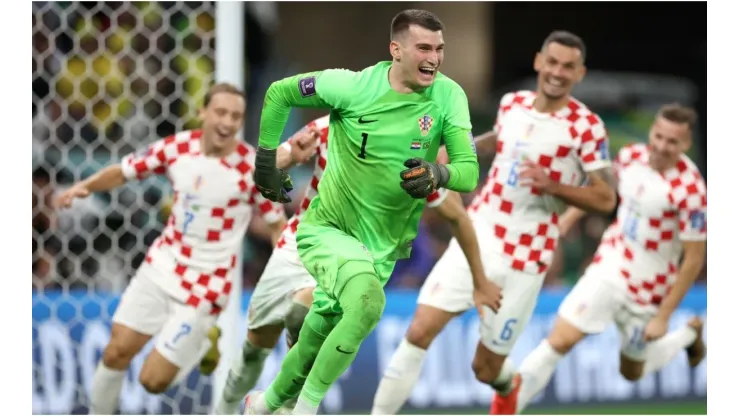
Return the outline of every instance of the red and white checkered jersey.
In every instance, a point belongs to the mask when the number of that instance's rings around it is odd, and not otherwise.
[[[312,199],[318,194],[318,185],[323,175],[326,164],[328,153],[328,144],[329,124],[330,116],[326,115],[310,122],[303,128],[309,128],[314,127],[320,130],[320,139],[317,143],[316,148],[316,160],[313,175],[298,209],[293,216],[289,219],[285,228],[276,246],[277,249],[284,249],[297,251],[297,244],[295,239],[295,235],[302,216],[308,208]],[[447,194],[447,190],[443,189],[439,189],[432,194],[427,199],[427,206],[432,208],[436,207],[442,203]]]
[[[565,208],[564,202],[550,196],[542,194],[534,188],[519,183],[519,175],[522,161],[529,160],[539,164],[547,171],[551,179],[570,186],[583,185],[587,172],[610,167],[607,132],[601,119],[583,104],[572,98],[565,107],[555,113],[542,113],[532,108],[537,94],[531,91],[519,91],[506,94],[501,100],[494,129],[497,134],[497,151],[486,182],[468,209],[474,222],[490,228],[496,242],[490,249],[503,255],[510,262],[512,269],[533,274],[544,274],[551,265],[559,237],[558,218]]]
[[[238,253],[255,207],[267,222],[272,223],[284,218],[283,207],[262,197],[253,182],[255,149],[246,143],[240,143],[234,152],[223,158],[207,156],[201,152],[201,130],[181,132],[155,142],[142,152],[125,156],[122,161],[123,174],[129,179],[142,179],[153,174],[167,174],[174,192],[173,207],[164,230],[151,246],[145,260],[161,272],[161,278],[155,281],[172,296],[191,306],[211,308],[212,313],[218,313],[226,304],[231,290]]]
[[[686,155],[682,155],[675,167],[661,173],[648,166],[648,146],[644,144],[633,144],[623,147],[618,154],[615,165],[619,183],[618,190],[621,201],[616,220],[603,235],[593,262],[619,268],[620,284],[628,290],[632,298],[637,304],[652,308],[657,307],[668,293],[676,278],[683,241],[705,241],[707,226],[706,214],[707,198],[705,181],[696,166]]]

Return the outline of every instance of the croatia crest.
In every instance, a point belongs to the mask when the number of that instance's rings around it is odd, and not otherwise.
[[[427,114],[424,115],[424,116],[418,119],[420,131],[422,136],[427,136],[432,127],[434,121],[432,117]]]

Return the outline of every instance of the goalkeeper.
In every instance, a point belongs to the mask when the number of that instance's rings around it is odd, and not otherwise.
[[[467,99],[461,87],[437,71],[443,60],[442,22],[429,11],[407,10],[397,15],[392,21],[390,49],[393,62],[381,62],[360,72],[345,70],[327,70],[294,76],[273,83],[267,91],[262,112],[255,176],[255,181],[263,196],[274,201],[288,202],[292,184],[287,174],[276,168],[275,151],[292,107],[330,108],[330,120],[327,166],[316,195],[296,232],[300,260],[318,282],[313,303],[300,332],[298,343],[289,351],[276,378],[265,392],[254,392],[246,397],[246,414],[272,414],[288,400],[299,396],[293,414],[316,414],[320,403],[330,387],[353,361],[363,340],[370,334],[380,319],[385,305],[384,287],[398,259],[409,257],[427,195],[439,188],[471,193],[477,185],[479,167],[472,139]],[[482,278],[475,286],[477,306],[496,307],[500,299],[498,288]],[[443,137],[450,160],[448,165],[434,164]]]

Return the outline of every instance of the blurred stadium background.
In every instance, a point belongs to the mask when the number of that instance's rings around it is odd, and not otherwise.
[[[33,2],[33,413],[59,414],[86,413],[93,370],[108,336],[109,320],[118,297],[164,223],[170,201],[170,187],[163,177],[132,183],[110,194],[96,195],[59,214],[50,207],[53,194],[158,137],[196,126],[196,110],[215,74],[216,2]],[[244,139],[255,144],[262,98],[269,83],[291,73],[335,67],[360,69],[387,57],[388,26],[393,15],[404,8],[425,8],[437,13],[446,24],[447,51],[443,71],[461,84],[469,96],[475,134],[491,128],[498,100],[505,91],[534,87],[533,56],[550,30],[568,29],[582,36],[587,44],[589,74],[574,94],[602,116],[610,130],[612,154],[627,141],[644,141],[656,107],[675,100],[695,107],[701,115],[691,156],[706,176],[706,3],[674,3],[670,5],[647,3],[456,3],[400,2],[366,3],[244,2],[245,49],[232,52],[241,61],[250,104]],[[563,364],[532,412],[556,414],[706,414],[706,364],[690,371],[682,356],[661,372],[634,385],[622,380],[617,371],[616,330],[584,342]],[[391,289],[385,317],[354,363],[323,404],[325,413],[368,413],[378,378],[414,311],[415,292],[451,237],[447,228],[431,211],[425,215],[411,259],[400,264],[389,285]],[[469,366],[477,337],[477,317],[471,313],[454,322],[432,348],[421,381],[408,404],[406,413],[486,413],[491,390],[475,381]],[[518,362],[547,333],[559,301],[587,264],[606,225],[602,217],[586,217],[563,240],[536,314],[512,356]],[[121,403],[123,413],[207,413],[211,400],[211,379],[192,373],[186,384],[161,397],[149,396],[136,382],[142,356],[135,361]],[[244,241],[242,311],[271,251],[264,225],[256,218]],[[699,284],[684,303],[673,324],[680,325],[692,312],[706,316],[706,266]],[[294,111],[285,132],[285,137],[321,112]],[[263,384],[275,374],[284,351],[279,349],[267,364]],[[310,177],[310,168],[297,168],[292,172],[300,193]],[[242,340],[244,326],[226,329]],[[484,178],[491,160],[482,160]]]

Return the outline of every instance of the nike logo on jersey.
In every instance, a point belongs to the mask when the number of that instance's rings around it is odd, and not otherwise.
[[[366,124],[375,122],[379,121],[377,119],[373,120],[366,120],[362,118],[365,116],[361,116],[358,120],[359,123],[362,124]]]
[[[339,352],[345,354],[352,354],[355,352],[351,352],[347,351],[341,349],[341,346],[337,346],[336,349]]]

